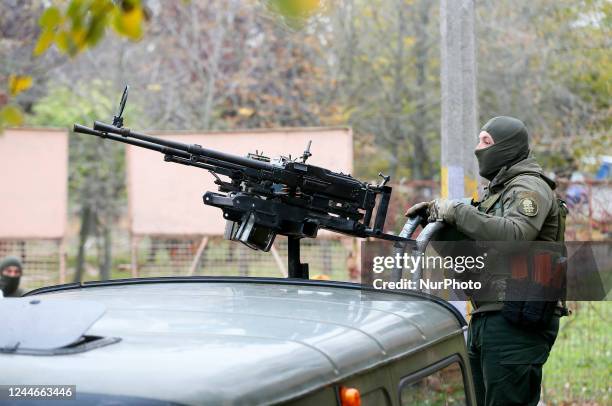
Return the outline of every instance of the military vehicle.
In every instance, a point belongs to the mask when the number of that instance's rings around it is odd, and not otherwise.
[[[474,393],[464,339],[465,321],[453,306],[443,300],[423,294],[369,290],[352,283],[293,279],[196,276],[121,280],[69,284],[40,288],[19,299],[0,299],[0,317],[7,328],[0,331],[0,385],[75,385],[76,404],[292,405],[473,405]],[[48,400],[22,400],[4,397],[0,402],[17,405],[44,404]]]

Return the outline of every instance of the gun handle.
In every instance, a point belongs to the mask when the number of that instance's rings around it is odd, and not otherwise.
[[[416,216],[408,218],[399,235],[401,237],[410,239],[418,227],[425,219],[420,215],[416,215]]]

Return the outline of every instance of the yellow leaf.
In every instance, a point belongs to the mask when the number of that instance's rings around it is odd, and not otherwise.
[[[242,107],[238,109],[238,114],[242,116],[251,116],[254,112],[254,110],[250,108],[246,107]]]
[[[13,75],[9,75],[9,89],[11,96],[15,96],[21,92],[26,90],[31,87],[32,83],[32,78],[29,76]]]
[[[39,26],[46,30],[52,30],[56,28],[59,24],[61,20],[61,15],[59,9],[56,7],[49,7],[44,11],[39,20]]]
[[[114,20],[114,27],[117,32],[133,40],[138,40],[142,35],[143,11],[141,6],[134,6],[133,8],[123,11],[117,8]]]
[[[73,42],[77,47],[80,51],[81,50],[85,47],[86,43],[86,37],[87,31],[83,28],[78,28],[73,30],[71,33]]]
[[[50,30],[44,30],[40,35],[33,51],[33,56],[39,56],[46,51],[53,42],[55,37],[55,33]]]
[[[315,13],[321,6],[321,0],[269,0],[268,3],[271,8],[286,17],[293,18],[307,18]]]
[[[150,91],[157,92],[162,90],[162,86],[160,84],[156,83],[152,83],[147,85],[147,89]]]
[[[8,105],[0,109],[0,121],[7,125],[12,126],[20,126],[23,122],[23,116],[20,109],[13,105]]]
[[[299,4],[300,10],[302,15],[311,15],[318,11],[320,8],[322,4],[321,0],[301,0],[296,2]]]
[[[62,52],[67,53],[69,50],[69,46],[70,46],[68,33],[64,31],[61,31],[57,36],[55,41],[57,46]]]
[[[403,42],[404,42],[404,46],[408,47],[412,47],[414,45],[416,41],[415,37],[407,36],[408,37],[404,37]]]

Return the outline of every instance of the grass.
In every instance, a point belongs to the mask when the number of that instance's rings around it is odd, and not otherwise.
[[[562,318],[560,331],[548,361],[544,367],[543,398],[547,404],[556,405],[584,404],[595,405],[612,405],[612,382],[610,378],[612,374],[612,350],[609,343],[612,338],[612,302],[574,302],[570,304],[574,308],[572,316]]]

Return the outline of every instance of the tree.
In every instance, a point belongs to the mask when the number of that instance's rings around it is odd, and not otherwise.
[[[348,121],[360,136],[370,134],[378,150],[377,155],[384,154],[379,169],[388,173],[393,177],[430,178],[437,172],[432,158],[439,147],[436,137],[439,130],[439,92],[437,41],[438,36],[434,8],[430,2],[422,0],[407,2],[403,0],[366,2],[357,0],[340,1],[334,16],[333,53],[340,57],[332,59],[334,64],[339,63],[337,92],[347,112]]]
[[[609,2],[596,0],[574,1],[541,0],[537,2],[521,1],[510,4],[491,1],[477,2],[477,22],[479,42],[479,82],[480,114],[482,122],[495,115],[514,115],[525,121],[533,138],[535,152],[546,159],[548,166],[560,169],[571,166],[585,154],[597,155],[610,149],[610,139],[605,135],[610,127],[609,103],[610,97],[610,23],[611,8]]]
[[[111,278],[112,253],[111,249],[112,239],[111,231],[125,204],[124,165],[124,145],[112,143],[89,136],[74,134],[69,139],[69,196],[72,209],[78,213],[81,219],[77,263],[74,281],[78,282],[82,280],[85,262],[85,244],[90,235],[98,235],[100,280]],[[109,116],[114,105],[106,96],[103,83],[88,83],[88,97],[80,97],[67,88],[55,87],[35,105],[33,114],[30,118],[30,123],[36,125],[70,126],[74,122],[90,122],[100,117]]]
[[[42,12],[42,5],[37,1],[5,1],[0,4],[0,58],[3,62],[0,66],[0,83],[7,86],[0,86],[0,133],[4,126],[17,126],[22,124],[23,120],[22,108],[30,110],[33,102],[40,95],[40,89],[30,89],[34,81],[44,80],[44,70],[39,67],[36,60],[32,55],[30,45],[35,41],[37,33],[36,17]],[[54,63],[46,59],[46,63]]]
[[[138,0],[124,0],[117,2],[110,0],[70,0],[64,8],[53,4],[45,8],[41,2],[32,0],[24,2],[10,1],[0,4],[0,26],[2,30],[2,44],[0,54],[7,63],[0,72],[0,83],[8,81],[8,92],[0,91],[0,132],[5,125],[21,125],[23,121],[22,106],[28,113],[32,105],[32,95],[36,99],[42,95],[33,93],[16,98],[19,93],[30,88],[33,82],[46,79],[46,72],[58,62],[62,64],[65,60],[62,54],[73,57],[85,50],[96,46],[104,36],[108,27],[112,27],[118,35],[134,40],[141,39],[145,20],[148,15],[148,9]],[[60,53],[49,56],[47,52],[53,44]],[[42,61],[33,59],[43,55],[47,56]]]

